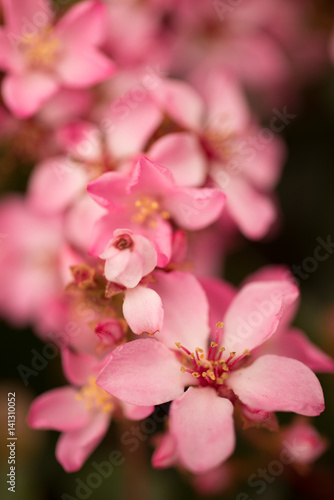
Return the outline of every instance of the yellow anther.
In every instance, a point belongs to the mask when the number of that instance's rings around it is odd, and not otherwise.
[[[202,377],[206,377],[207,376],[207,372],[202,372]]]
[[[198,366],[202,366],[203,365],[202,361],[198,360],[197,359],[197,364]]]
[[[88,379],[88,384],[82,387],[79,393],[76,394],[75,398],[84,402],[87,410],[96,410],[100,411],[104,413],[109,413],[114,407],[111,396],[105,391],[103,389],[96,385],[96,379],[93,375]]]
[[[217,383],[219,384],[223,384],[224,382],[223,378],[219,378],[221,377],[217,378]]]
[[[237,352],[234,351],[230,352],[230,357],[233,357],[231,358],[235,357],[236,353]]]
[[[192,353],[188,356],[192,359],[195,359],[195,355],[196,354]]]
[[[222,328],[223,326],[223,322],[217,322],[216,327],[218,328]]]
[[[220,347],[219,350],[219,352],[224,352],[225,351],[225,347]]]
[[[153,201],[152,203],[151,201],[151,209],[153,210],[157,210],[159,207],[159,203],[157,201]]]
[[[197,346],[195,350],[198,352],[203,353],[204,352],[203,349],[202,349],[198,347]]]
[[[210,342],[212,343],[210,344],[212,348],[214,348],[218,346],[218,344],[214,342]]]
[[[213,382],[216,378],[213,372],[212,371],[208,371],[207,373],[209,377]]]
[[[170,213],[166,211],[162,211],[160,214],[160,216],[164,219],[170,219],[171,217]]]
[[[250,355],[250,351],[247,349],[245,349],[243,353],[246,357],[247,356]]]
[[[200,376],[201,375],[197,372],[192,372],[192,376],[195,378],[199,378]]]
[[[175,342],[176,347],[180,349],[181,347],[181,346],[180,342]]]
[[[143,206],[142,205],[142,201],[140,200],[136,200],[135,205],[137,207]]]
[[[221,377],[224,381],[225,380],[228,378],[229,374],[227,373],[223,373]]]
[[[157,221],[153,220],[150,221],[150,225],[152,228],[156,228],[157,226]]]
[[[181,366],[180,369],[181,372],[184,373],[186,372],[186,368],[183,366]]]

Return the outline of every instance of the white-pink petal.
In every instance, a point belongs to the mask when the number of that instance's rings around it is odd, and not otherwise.
[[[161,299],[155,291],[142,285],[139,285],[134,288],[126,290],[123,307],[123,314],[128,324],[133,332],[139,335],[143,333],[154,334],[162,328],[164,313]]]

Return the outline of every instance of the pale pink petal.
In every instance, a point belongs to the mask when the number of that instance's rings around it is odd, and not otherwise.
[[[178,459],[177,452],[177,444],[173,434],[167,433],[159,437],[159,441],[157,446],[152,456],[152,464],[154,468],[160,469],[170,467],[177,464]]]
[[[128,403],[122,402],[122,406],[123,412],[126,417],[127,418],[131,420],[140,420],[144,419],[153,413],[154,409],[154,406],[141,406],[133,405]]]
[[[66,208],[72,203],[81,192],[84,194],[88,179],[83,167],[80,165],[70,161],[66,156],[60,156],[47,159],[38,165],[33,171],[29,181],[28,192],[28,198],[30,203],[33,207],[46,213],[55,213],[60,212]]]
[[[232,301],[237,293],[234,287],[225,281],[220,280],[212,277],[205,277],[198,279],[203,288],[206,294],[209,305],[209,314],[210,328],[213,335],[216,330],[217,323],[223,321],[225,314]]]
[[[266,352],[275,354],[289,358],[293,358],[298,360],[307,366],[313,371],[321,373],[322,372],[334,373],[334,360],[309,340],[307,336],[303,332],[296,329],[292,329],[283,333],[276,338],[273,338],[273,344],[269,343]]]
[[[299,292],[298,288],[288,281],[284,282],[281,281],[277,282],[274,281],[270,282],[261,282],[251,283],[243,287],[232,302],[226,313],[224,320],[224,331],[223,343],[227,353],[234,351],[236,352],[236,357],[240,356],[247,348],[250,351],[260,345],[272,336],[277,329],[283,316],[285,310],[298,298]]]
[[[48,0],[26,0],[22,2],[22,0],[2,0],[2,4],[7,28],[9,32],[12,32],[16,35],[21,36],[38,33],[38,30],[52,23],[53,17],[52,9]]]
[[[153,334],[160,330],[163,323],[164,313],[161,299],[157,293],[153,290],[140,285],[126,291],[123,307],[123,314],[128,324],[133,332],[139,335],[145,333]]]
[[[209,387],[201,388],[190,387],[186,392],[172,403],[170,413],[170,431],[176,440],[179,459],[183,465],[193,473],[200,473],[217,466],[231,455],[235,446],[235,438],[233,418],[233,405],[229,400],[218,396],[215,390]]]
[[[58,83],[52,78],[46,74],[35,72],[29,72],[29,73],[18,75],[7,75],[3,81],[2,88],[3,96],[5,103],[15,116],[22,118],[26,118],[36,113],[45,101],[55,94],[58,88]]]
[[[0,67],[2,70],[6,70],[6,71],[12,68],[13,58],[16,54],[13,54],[13,48],[11,45],[10,40],[8,36],[8,34],[1,26],[0,29]]]
[[[191,230],[200,230],[211,224],[218,219],[223,209],[225,202],[225,195],[217,189],[207,188],[197,189],[199,188],[180,188],[175,190],[165,199],[164,204],[167,211],[171,214],[173,218],[180,227]]]
[[[194,187],[203,185],[206,178],[206,160],[198,141],[193,134],[185,133],[172,133],[164,136],[157,140],[152,146],[147,154],[149,158],[169,169],[173,174],[175,181],[178,186],[185,186]]]
[[[172,352],[158,340],[149,339],[140,339],[127,343],[113,351],[106,365],[100,373],[97,379],[97,384],[109,393],[121,400],[134,405],[145,406],[158,405],[172,400],[183,393],[185,380],[180,370],[180,364]]]
[[[265,355],[255,360],[253,364],[246,368],[240,369],[231,373],[228,379],[228,385],[237,395],[244,404],[253,409],[266,411],[270,412],[279,411],[295,412],[307,416],[315,416],[320,414],[324,409],[324,399],[321,386],[317,378],[311,370],[301,362],[294,359],[272,355]]]
[[[159,80],[159,84],[156,89],[151,92],[161,108],[173,119],[179,124],[184,127],[199,130],[203,117],[203,103],[200,97],[194,89],[188,84],[181,81],[169,79]]]
[[[57,64],[57,72],[63,84],[71,88],[85,88],[96,84],[108,78],[114,74],[116,70],[114,63],[98,50],[91,47],[72,47],[71,49],[67,50]]]
[[[206,126],[211,129],[227,131],[242,131],[248,124],[250,120],[250,111],[245,97],[244,92],[236,78],[231,75],[220,70],[214,70],[201,76],[198,86],[206,102],[208,110],[208,114],[206,120]]]
[[[163,342],[168,346],[175,349],[175,342],[179,342],[190,351],[194,351],[196,347],[206,348],[209,338],[209,316],[208,303],[204,292],[201,286],[195,277],[191,274],[178,271],[167,273],[157,271],[155,275],[157,282],[152,284],[152,288],[160,296],[164,310],[164,319],[161,331],[157,334],[157,338]]]
[[[110,114],[107,115],[111,122],[110,127],[106,135],[106,142],[112,156],[118,159],[123,158],[127,158],[144,150],[146,144],[150,137],[157,128],[163,117],[161,112],[155,103],[151,100],[147,91],[143,90],[144,94],[144,98],[138,101],[136,97],[135,89],[133,89],[121,97],[114,100],[110,110]]]
[[[89,423],[84,427],[76,431],[67,432],[61,435],[57,443],[56,450],[56,457],[59,462],[67,472],[73,472],[79,470],[89,456],[101,442],[108,429],[110,422],[110,416],[105,413],[98,413],[93,415]]]
[[[76,399],[78,392],[76,389],[69,386],[54,389],[43,394],[35,399],[31,406],[28,417],[28,422],[31,427],[39,429],[52,429],[60,431],[72,431],[81,428],[87,424],[89,420],[89,414],[83,401]]]
[[[240,177],[233,178],[226,189],[227,199],[226,208],[231,216],[245,236],[254,240],[262,238],[266,233],[276,218],[276,211],[273,203],[268,196],[266,196],[257,191]]]
[[[97,373],[101,366],[101,362],[97,360],[97,358],[89,354],[83,353],[75,353],[69,349],[66,348],[62,350],[62,364],[64,373],[67,378],[72,385],[82,386],[87,384],[89,377]]]

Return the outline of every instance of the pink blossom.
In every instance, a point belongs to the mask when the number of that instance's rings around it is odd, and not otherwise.
[[[65,374],[73,386],[66,386],[49,391],[36,398],[29,411],[28,420],[30,426],[36,429],[52,429],[62,432],[56,447],[56,458],[67,472],[73,472],[80,469],[85,461],[102,440],[108,429],[113,413],[121,409],[125,417],[135,420],[139,420],[151,414],[154,409],[152,406],[147,407],[124,404],[118,401],[96,385],[96,377],[103,363],[90,355],[82,353],[76,354],[65,348],[63,352],[63,367]]]
[[[109,214],[102,218],[96,226],[96,236],[91,253],[99,255],[105,247],[114,231],[121,227],[125,227],[148,238],[155,246],[158,256],[158,266],[165,266],[170,259],[171,251],[172,228],[169,219],[175,222],[179,227],[191,230],[197,230],[209,225],[219,216],[224,204],[225,197],[219,190],[208,188],[203,189],[178,187],[175,182],[171,173],[168,169],[153,162],[141,156],[129,174],[118,172],[108,172],[89,184],[88,191],[94,200],[109,210]]]
[[[1,32],[0,43],[2,56],[0,65],[7,72],[2,89],[5,102],[15,115],[22,118],[33,115],[40,107],[62,87],[66,87],[79,89],[91,86],[106,79],[114,73],[116,66],[98,48],[103,43],[105,22],[106,8],[100,1],[85,1],[73,7],[54,25],[54,15],[47,1],[28,0],[23,3],[19,0],[4,0],[3,5],[6,24]]]
[[[105,275],[108,280],[123,286],[130,288],[135,287],[143,277],[153,271],[157,263],[157,254],[151,242],[146,238],[140,235],[134,235],[131,231],[124,229],[118,229],[113,233],[113,237],[99,258],[106,260],[105,267]]]
[[[181,463],[194,473],[203,472],[217,466],[232,454],[235,444],[233,421],[233,406],[237,397],[243,405],[254,413],[260,412],[267,417],[274,411],[292,411],[305,415],[318,415],[325,407],[320,383],[311,370],[299,361],[274,355],[265,355],[248,364],[246,360],[253,350],[271,337],[278,328],[285,309],[295,301],[298,295],[296,288],[288,282],[251,283],[243,288],[233,300],[224,315],[224,332],[217,328],[216,341],[207,346],[210,340],[209,319],[209,309],[204,292],[194,277],[180,272],[167,274],[160,273],[155,287],[162,299],[165,311],[163,327],[155,339],[141,339],[126,344],[114,350],[96,382],[109,393],[129,403],[141,405],[158,404],[173,400],[170,412],[170,431],[177,443],[177,448]],[[184,388],[190,385],[185,393]]]
[[[321,436],[315,427],[305,419],[298,417],[282,432],[282,446],[286,447],[291,446],[296,450],[295,459],[295,463],[304,465],[313,463],[316,460],[325,452],[328,446],[327,440]]]

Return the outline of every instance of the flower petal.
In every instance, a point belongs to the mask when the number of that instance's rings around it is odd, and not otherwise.
[[[277,411],[290,411],[309,416],[315,416],[320,414],[324,409],[324,399],[322,389],[320,383],[317,378],[311,370],[301,362],[294,359],[273,355],[265,355],[255,360],[253,364],[248,367],[232,372],[228,380],[228,384],[238,396],[242,402],[249,407],[256,410],[262,410],[270,412]]]
[[[151,405],[152,406],[141,406],[133,405],[128,403],[122,402],[122,406],[123,412],[126,417],[127,418],[131,420],[141,420],[147,417],[152,414],[155,408]]]
[[[206,177],[206,160],[200,148],[198,141],[193,134],[186,133],[171,133],[162,137],[155,142],[147,154],[148,157],[167,168],[171,171],[178,186],[185,186],[194,187],[203,185]]]
[[[204,292],[201,286],[195,277],[191,274],[178,271],[167,273],[156,271],[155,276],[158,281],[151,286],[161,298],[164,311],[164,320],[160,333],[156,334],[157,338],[173,349],[175,349],[175,342],[179,342],[190,351],[194,351],[196,347],[206,348],[209,337],[209,313],[207,300]]]
[[[298,288],[287,281],[274,281],[270,282],[259,282],[251,283],[243,287],[232,302],[226,313],[224,320],[224,330],[223,345],[226,349],[227,353],[235,351],[237,357],[241,355],[245,349],[251,350],[260,345],[273,335],[278,327],[286,309],[298,298],[299,292]]]
[[[161,300],[158,294],[153,290],[140,285],[139,284],[136,288],[126,290],[123,308],[123,314],[132,331],[138,335],[145,333],[154,334],[162,328],[164,313]]]
[[[217,466],[231,455],[235,446],[235,438],[233,418],[233,405],[228,399],[219,397],[214,389],[209,387],[201,388],[190,387],[185,393],[172,403],[170,413],[170,431],[177,441],[177,449],[179,458],[185,467],[194,473],[200,473]]]
[[[69,349],[67,348],[62,350],[62,364],[64,373],[70,383],[78,386],[82,386],[86,384],[90,376],[98,373],[101,363],[93,356],[89,354],[81,352],[82,353],[75,353]]]
[[[86,425],[89,420],[89,414],[86,410],[84,402],[76,399],[77,391],[74,387],[66,386],[49,391],[36,398],[33,402],[29,411],[28,420],[30,426],[37,429],[52,429],[60,431],[70,431],[78,429]]]
[[[202,229],[214,222],[220,215],[223,209],[225,202],[225,195],[217,189],[207,188],[197,189],[199,188],[180,188],[173,191],[164,202],[165,207],[175,220],[180,227],[191,230],[197,230]]]
[[[56,450],[56,458],[67,472],[73,472],[79,470],[85,461],[102,440],[108,429],[110,422],[110,416],[105,413],[96,413],[86,426],[79,430],[65,433],[61,435],[57,443]]]
[[[29,73],[18,75],[8,75],[4,78],[2,90],[5,103],[15,116],[22,118],[26,118],[36,113],[45,101],[53,95],[58,90],[58,84],[56,81],[46,74],[35,72],[29,72]]]
[[[172,352],[164,345],[157,340],[149,339],[140,339],[127,343],[113,351],[106,365],[100,373],[97,379],[97,384],[109,393],[121,400],[131,404],[142,406],[158,405],[169,401],[183,394],[185,380],[180,370],[180,364]]]

